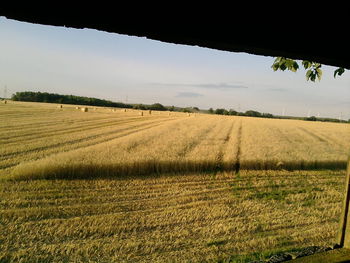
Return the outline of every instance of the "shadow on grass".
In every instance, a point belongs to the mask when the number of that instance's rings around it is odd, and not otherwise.
[[[120,178],[131,177],[150,176],[179,173],[179,174],[202,173],[233,172],[237,172],[237,164],[235,163],[208,161],[172,161],[151,160],[130,163],[102,164],[56,164],[40,163],[26,164],[19,166],[13,171],[12,178],[17,179],[78,179],[111,178]],[[292,161],[288,162],[274,161],[268,161],[262,162],[246,161],[239,164],[241,170],[286,170],[290,171],[297,170],[339,170],[346,169],[347,161],[314,161],[310,162],[304,161]]]

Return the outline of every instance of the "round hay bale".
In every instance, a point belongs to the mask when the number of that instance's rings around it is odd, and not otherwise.
[[[81,108],[79,107],[75,107],[75,109],[79,110]]]
[[[143,116],[143,112],[140,112],[139,115],[142,116]]]
[[[63,106],[61,105],[59,105],[58,108],[63,108]]]
[[[88,112],[88,108],[82,108],[81,111],[84,112]]]
[[[152,112],[150,109],[148,112],[151,116]]]
[[[8,101],[4,100],[4,104],[7,104],[7,102]]]

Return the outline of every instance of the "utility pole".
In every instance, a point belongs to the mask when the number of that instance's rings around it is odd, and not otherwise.
[[[7,97],[7,85],[5,85],[4,89],[4,93],[3,96],[4,94],[4,99],[8,98]]]

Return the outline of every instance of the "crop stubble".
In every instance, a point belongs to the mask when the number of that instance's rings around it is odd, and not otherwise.
[[[74,106],[66,106],[58,110],[54,104],[10,103],[1,106],[0,148],[0,188],[0,262],[25,260],[35,262],[88,261],[110,262],[141,261],[155,262],[174,261],[207,261],[223,259],[236,259],[235,255],[314,245],[330,245],[335,239],[343,194],[344,170],[346,163],[350,139],[349,126],[345,124],[315,123],[289,120],[275,120],[205,115],[189,116],[180,113],[169,115],[165,113],[140,116],[137,111],[115,112],[101,108],[85,113],[74,110]]]

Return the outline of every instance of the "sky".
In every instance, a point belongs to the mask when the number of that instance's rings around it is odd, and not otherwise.
[[[41,25],[15,21],[0,16],[0,97],[4,96],[4,90],[6,86],[8,96],[19,91],[36,91],[93,97],[130,103],[142,103],[146,104],[159,103],[169,106],[173,105],[183,107],[191,106],[203,109],[216,108],[234,109],[239,111],[254,110],[280,115],[299,116],[314,116],[350,119],[350,74],[347,70],[342,76],[334,79],[333,72],[337,68],[323,65],[323,80],[314,82],[306,81],[305,70],[301,68],[298,72],[274,72],[271,68],[274,58],[272,57],[222,51],[194,46],[173,44],[137,37],[104,32],[91,29],[76,29]]]

